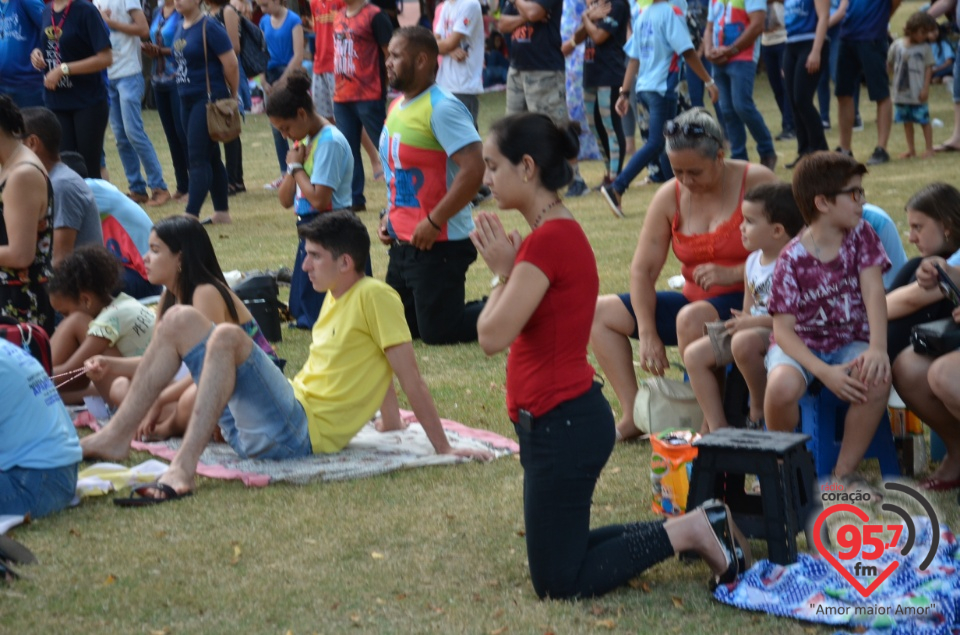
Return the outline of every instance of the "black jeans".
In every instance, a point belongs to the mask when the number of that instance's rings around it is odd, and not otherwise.
[[[465,305],[465,281],[467,268],[477,259],[477,252],[471,241],[467,240],[436,242],[430,250],[420,250],[407,243],[394,244],[390,249],[386,282],[398,292],[403,303],[406,320],[414,338],[420,337],[426,344],[448,344],[477,341],[476,323],[484,303],[475,301]]]
[[[537,596],[558,599],[601,595],[626,583],[641,572],[673,555],[674,551],[661,521],[607,526],[590,531],[590,514],[592,498],[597,480],[611,453],[615,442],[615,424],[609,404],[603,396],[599,384],[595,383],[585,394],[562,403],[534,420],[529,430],[515,423],[520,446],[520,456],[524,474],[523,492],[526,541],[531,579]]]
[[[186,144],[189,161],[189,197],[185,213],[199,217],[200,211],[208,193],[212,199],[214,211],[221,212],[228,211],[226,171],[220,157],[219,145],[210,139],[206,116],[207,95],[181,97],[182,119],[187,139],[181,140]],[[213,99],[226,98],[215,93]]]
[[[93,105],[79,110],[63,111],[54,111],[61,125],[62,133],[60,148],[61,152],[71,151],[78,152],[83,156],[88,178],[101,178],[101,160],[103,155],[105,131],[109,120],[109,106],[105,97],[104,100]]]
[[[798,149],[798,155],[802,156],[817,151],[828,150],[821,117],[814,104],[814,96],[817,91],[821,73],[826,70],[825,65],[829,63],[828,47],[822,47],[820,68],[816,73],[810,74],[806,68],[806,61],[812,49],[812,40],[787,44],[784,60],[784,79],[787,96],[791,99]]]
[[[175,175],[176,191],[184,194],[189,191],[189,165],[186,145],[182,143],[181,139],[186,138],[181,113],[179,93],[175,83],[170,84],[152,83],[156,107],[170,151]]]

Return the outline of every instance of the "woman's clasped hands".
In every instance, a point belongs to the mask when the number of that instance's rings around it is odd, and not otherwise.
[[[475,221],[475,228],[470,234],[471,240],[490,270],[496,275],[508,277],[512,271],[518,250],[522,242],[522,238],[517,230],[507,233],[497,215],[489,212],[482,211],[477,214]]]

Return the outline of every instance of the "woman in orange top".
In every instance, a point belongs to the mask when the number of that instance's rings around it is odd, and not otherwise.
[[[618,439],[627,439],[640,434],[633,421],[633,405],[638,389],[629,338],[638,339],[638,349],[642,370],[661,376],[669,366],[664,346],[678,345],[681,358],[687,345],[702,336],[705,322],[729,319],[731,309],[740,309],[743,297],[743,271],[747,254],[740,237],[741,205],[745,191],[761,183],[777,181],[775,174],[764,167],[725,158],[722,131],[716,120],[703,109],[692,109],[665,125],[666,149],[675,177],[660,187],[650,203],[631,266],[630,294],[600,296],[591,333],[591,346],[602,369],[618,397],[623,413],[617,427]],[[685,280],[682,293],[655,289],[671,244]]]

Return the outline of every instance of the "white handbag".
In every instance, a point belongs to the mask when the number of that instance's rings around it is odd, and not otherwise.
[[[633,409],[635,426],[645,434],[655,434],[670,428],[683,428],[699,431],[703,421],[703,412],[689,383],[664,377],[652,377],[641,381]]]

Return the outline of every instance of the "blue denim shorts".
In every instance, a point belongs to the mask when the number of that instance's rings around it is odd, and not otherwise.
[[[839,365],[854,360],[868,349],[869,343],[860,341],[855,341],[836,350],[828,352],[823,352],[810,349],[817,358],[830,365]],[[814,379],[813,374],[804,368],[795,360],[787,355],[778,345],[774,344],[769,349],[766,356],[765,363],[768,373],[772,371],[776,366],[785,365],[796,368],[803,376],[808,387]]]
[[[218,423],[224,438],[241,457],[248,458],[279,460],[304,457],[312,454],[306,414],[303,407],[295,398],[292,386],[275,364],[255,343],[250,355],[237,369],[235,388]],[[206,351],[208,337],[194,347],[182,360],[199,386]]]
[[[682,293],[674,291],[656,291],[656,297],[655,322],[658,335],[665,346],[674,346],[678,345],[676,330],[676,318],[682,308],[691,302]],[[717,310],[720,320],[724,321],[731,318],[731,309],[741,310],[743,298],[743,292],[734,292],[713,297],[705,300]],[[618,295],[620,299],[636,323],[636,317],[630,298],[630,293]],[[633,340],[638,338],[638,329],[636,325],[630,336]]]
[[[45,469],[22,468],[14,467],[0,472],[0,515],[24,515],[29,514],[35,519],[66,508],[75,496],[78,468],[77,463],[64,467]]]
[[[921,125],[928,125],[931,121],[928,103],[916,105],[904,104],[895,104],[894,110],[895,116],[894,123],[915,123]]]

